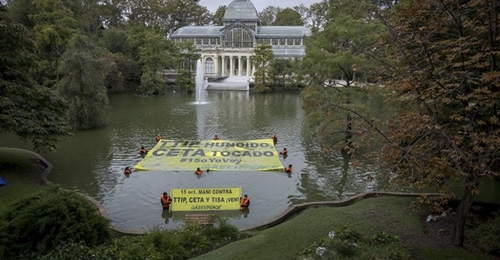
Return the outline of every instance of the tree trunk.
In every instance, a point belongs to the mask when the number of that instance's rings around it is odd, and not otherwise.
[[[346,118],[346,126],[345,135],[344,146],[341,151],[344,156],[346,155],[350,155],[353,153],[354,147],[352,139],[352,118],[350,114],[348,114]]]
[[[453,235],[452,239],[452,243],[456,246],[463,247],[465,226],[467,221],[470,210],[473,203],[474,196],[474,192],[477,188],[479,183],[479,178],[472,176],[473,180],[469,180],[466,184],[464,195],[457,209],[457,219],[455,223]]]

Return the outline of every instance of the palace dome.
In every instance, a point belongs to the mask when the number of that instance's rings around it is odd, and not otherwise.
[[[257,11],[253,3],[249,0],[234,0],[227,6],[223,21],[232,21],[240,20],[250,21],[257,21],[259,20]]]

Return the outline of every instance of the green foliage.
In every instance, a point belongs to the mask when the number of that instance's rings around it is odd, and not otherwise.
[[[378,245],[395,244],[400,242],[400,238],[398,236],[389,234],[383,231],[382,231],[373,235],[371,239],[374,244]]]
[[[99,246],[95,247],[88,247],[85,243],[81,242],[77,242],[73,243],[67,243],[59,246],[55,249],[44,255],[37,258],[39,260],[90,260],[113,259],[117,259],[118,252],[117,251],[118,249],[116,245],[112,243]]]
[[[62,136],[68,135],[70,130],[67,119],[67,105],[57,92],[48,88],[39,86],[33,78],[33,72],[37,71],[36,45],[31,33],[21,24],[13,22],[8,15],[4,5],[0,5],[0,46],[0,131],[6,131],[16,133],[20,138],[31,140],[36,150],[50,150],[55,149],[56,144]]]
[[[271,68],[270,64],[274,58],[274,55],[272,50],[272,46],[266,43],[263,43],[255,48],[255,55],[253,58],[253,65],[255,66],[256,70],[254,74],[255,76],[254,91],[258,92],[262,92],[269,91],[268,82],[266,82]]]
[[[498,16],[492,19],[491,12],[498,12],[498,6],[491,1],[473,0],[464,2],[449,0],[437,1],[409,1],[399,7],[389,21],[392,44],[397,44],[397,51],[394,55],[401,63],[401,67],[394,75],[394,83],[391,87],[397,97],[407,104],[392,121],[387,135],[392,139],[381,153],[388,165],[388,175],[398,174],[392,180],[400,185],[423,189],[435,186],[436,181],[450,178],[464,186],[461,202],[457,209],[457,219],[452,237],[454,245],[462,247],[467,219],[475,196],[480,192],[479,184],[481,179],[487,176],[498,176],[500,172],[500,123],[497,110],[500,105],[500,68],[498,47],[497,30],[500,20]],[[443,194],[448,192],[449,185],[443,185],[441,190]]]
[[[397,236],[391,235],[384,232],[380,232],[370,237],[368,236],[363,236],[352,228],[350,224],[346,222],[338,233],[337,232],[333,238],[325,238],[315,242],[302,251],[302,256],[307,256],[314,259],[353,259],[366,260],[370,259],[385,260],[401,260],[412,259],[409,251],[401,242]],[[322,250],[318,249],[321,247],[325,248]],[[319,253],[323,251],[321,255]]]
[[[92,246],[100,244],[109,240],[111,236],[108,226],[108,221],[100,215],[95,206],[79,195],[56,187],[37,193],[30,197],[18,201],[10,206],[9,209],[0,216],[0,255],[8,259],[17,257],[21,255],[42,254],[55,249],[60,246],[70,242],[83,242],[87,245]]]
[[[272,6],[268,6],[258,13],[258,16],[260,21],[263,26],[269,26],[273,24],[276,18],[277,13],[281,10],[280,9],[279,7]]]
[[[214,25],[222,26],[223,24],[223,18],[225,14],[226,8],[226,6],[224,5],[218,7],[212,18],[212,21]]]
[[[471,237],[480,248],[486,252],[492,254],[500,254],[500,215],[498,215],[488,222],[477,227],[472,231]]]
[[[349,87],[357,81],[363,81],[376,82],[376,76],[380,76],[380,67],[387,62],[387,55],[378,43],[385,30],[381,22],[373,17],[372,6],[368,1],[361,1],[349,4],[337,0],[335,1],[330,1],[330,8],[327,15],[332,17],[326,25],[323,31],[315,33],[311,38],[306,41],[306,57],[304,58],[303,73],[313,78],[317,84],[323,85],[325,81],[332,79],[339,79],[346,80],[345,86]],[[353,9],[353,12],[345,11]],[[337,9],[331,7],[336,5]]]
[[[131,55],[136,62],[141,66],[141,84],[138,89],[144,94],[162,94],[165,90],[165,80],[163,74],[166,70],[175,68],[176,62],[177,50],[174,44],[166,39],[161,31],[145,27],[138,26],[133,28],[128,35],[129,40],[132,48]]]
[[[236,227],[229,225],[226,219],[218,217],[214,217],[214,226],[203,226],[197,223],[189,223],[179,230],[161,230],[157,228],[153,229],[145,235],[120,237],[108,243],[96,246],[92,246],[82,243],[71,243],[62,245],[40,258],[43,259],[59,260],[86,259],[147,259],[156,260],[172,259],[186,259],[224,245],[242,238],[242,236]]]
[[[64,54],[59,67],[60,74],[64,75],[58,83],[59,90],[66,98],[70,105],[69,113],[71,122],[74,129],[87,129],[104,126],[106,123],[106,118],[109,102],[106,89],[105,80],[106,73],[104,63],[99,58],[101,53],[91,42],[86,36],[76,34],[72,39],[67,50]]]
[[[351,225],[348,223],[347,223],[343,225],[340,231],[336,233],[335,238],[339,239],[341,241],[353,242],[357,242],[360,240],[361,236],[362,235],[358,232],[352,229]]]
[[[177,62],[175,67],[180,74],[176,79],[175,84],[181,88],[188,91],[194,91],[195,87],[195,81],[194,79],[195,75],[192,71],[196,71],[197,61],[200,57],[199,51],[194,44],[190,41],[186,41],[177,44],[178,51],[176,57]]]
[[[290,8],[284,8],[286,9],[279,10],[276,15],[276,19],[274,21],[272,25],[275,26],[303,26],[304,22],[300,14],[296,11]]]
[[[57,81],[59,76],[57,72],[60,59],[65,50],[65,48],[75,32],[77,28],[77,24],[76,15],[71,1],[53,0],[33,0],[33,3],[36,7],[36,12],[30,16],[34,24],[33,29],[42,61],[42,70],[39,76],[44,85],[52,87]]]

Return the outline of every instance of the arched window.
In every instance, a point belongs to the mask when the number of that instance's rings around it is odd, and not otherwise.
[[[237,24],[231,29],[224,32],[222,36],[222,43],[223,47],[234,48],[252,48],[253,46],[253,36],[249,30],[243,26]]]
[[[214,73],[214,62],[212,58],[207,58],[205,62],[205,73]]]

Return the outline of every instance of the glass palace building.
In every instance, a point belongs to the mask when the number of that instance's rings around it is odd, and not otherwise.
[[[223,21],[223,26],[185,26],[175,31],[170,38],[177,42],[192,41],[200,51],[204,77],[212,80],[223,79],[227,82],[245,82],[253,81],[253,76],[255,69],[251,62],[254,54],[254,48],[261,44],[266,43],[271,45],[275,58],[291,59],[305,57],[304,38],[311,35],[311,30],[303,26],[261,26],[257,11],[253,3],[249,0],[234,0],[227,6]]]

